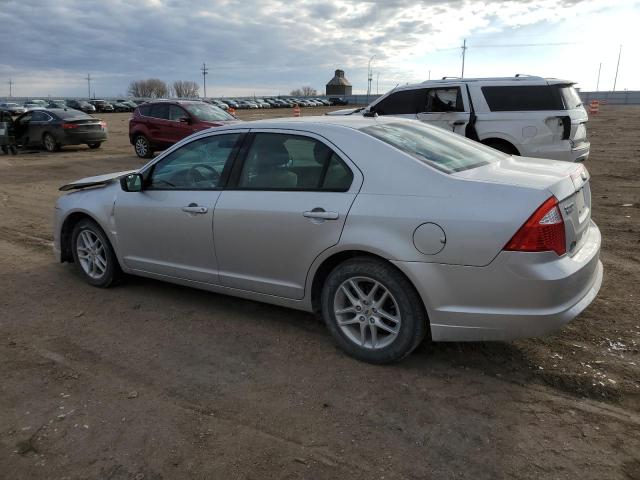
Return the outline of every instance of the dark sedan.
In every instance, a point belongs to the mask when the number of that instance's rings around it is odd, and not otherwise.
[[[89,103],[93,105],[95,108],[97,112],[114,112],[114,108],[113,105],[105,100],[90,100]]]
[[[31,110],[16,118],[14,125],[14,131],[17,144],[26,147],[44,147],[47,151],[52,152],[59,150],[61,146],[85,144],[94,149],[99,148],[102,142],[107,141],[107,123],[77,110],[69,109],[53,109]]]
[[[66,101],[67,107],[87,113],[92,113],[96,111],[95,107],[88,102],[83,100],[77,100],[71,99]]]

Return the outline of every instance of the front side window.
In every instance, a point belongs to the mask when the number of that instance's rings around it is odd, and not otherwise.
[[[353,179],[353,174],[340,158],[325,144],[312,138],[297,135],[262,133],[257,133],[247,153],[238,184],[238,188],[273,190],[316,190],[347,191]]]
[[[180,121],[180,119],[184,118],[188,118],[188,114],[180,107],[176,105],[169,105],[169,120],[176,121]]]
[[[451,173],[465,170],[494,162],[500,158],[503,154],[483,145],[452,133],[446,132],[419,122],[381,123],[362,128],[361,131],[390,145],[435,168],[446,173]]]
[[[426,113],[453,112],[464,112],[464,107],[459,86],[452,88],[445,88],[429,89],[427,93],[427,99],[424,111]]]
[[[409,90],[403,90],[392,93],[374,106],[373,110],[380,115],[416,114],[422,111],[426,102],[426,89],[413,89]]]
[[[221,181],[223,172],[241,135],[240,133],[234,133],[207,137],[199,139],[185,145],[170,153],[155,165],[148,183],[148,189],[163,190],[208,190],[221,187]]]

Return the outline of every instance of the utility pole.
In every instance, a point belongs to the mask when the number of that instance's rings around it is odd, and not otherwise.
[[[368,80],[367,97],[366,102],[368,105],[369,101],[369,98],[371,91],[372,74],[371,65],[372,60],[375,58],[375,55],[372,55],[369,60],[368,65],[368,74],[367,72]]]
[[[431,70],[429,70],[428,73],[428,80],[432,79],[431,78]]]
[[[599,86],[601,70],[602,62],[600,62],[598,72],[597,80],[596,91],[599,91]]]
[[[617,90],[616,89],[616,87],[618,72],[620,63],[620,59],[621,55],[622,45],[620,45],[619,52],[615,76],[614,80],[613,91]]]
[[[466,39],[464,39],[463,42],[463,46],[461,47],[462,51],[462,65],[461,78],[464,78],[465,61],[466,51],[468,47],[466,47]]]
[[[90,72],[85,79],[87,80],[88,84],[88,98],[91,99],[91,79]]]
[[[377,75],[376,88],[376,94],[379,95],[379,77],[380,73],[378,71]]]
[[[8,84],[9,82],[9,97],[12,97],[12,87],[14,83],[10,77]]]
[[[203,85],[204,97],[202,98],[206,98],[206,76],[208,73],[208,68],[206,67],[206,63],[203,63],[201,69],[202,74],[203,78]]]

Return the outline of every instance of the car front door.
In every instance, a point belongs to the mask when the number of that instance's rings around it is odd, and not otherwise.
[[[234,132],[201,137],[170,152],[143,172],[144,179],[143,190],[139,192],[119,192],[115,204],[115,217],[117,236],[117,249],[126,266],[137,271],[213,284],[218,283],[216,256],[213,239],[213,212],[222,188],[228,176],[231,163],[243,134]]]
[[[165,103],[158,103],[150,105],[149,116],[147,123],[148,130],[151,137],[150,141],[153,145],[163,149],[175,143],[171,136],[171,128],[172,122],[169,121],[169,105]]]
[[[431,88],[426,91],[426,100],[417,114],[417,118],[422,121],[465,136],[465,129],[470,117],[468,101],[466,91],[463,91],[460,86],[448,86],[446,87]]]
[[[357,168],[337,152],[336,148],[315,136],[298,132],[259,130],[249,135],[239,162],[234,167],[229,186],[221,194],[214,214],[214,235],[221,284],[228,287],[293,299],[303,299],[307,272],[313,261],[321,252],[338,243],[346,217],[362,182],[362,176]]]
[[[370,111],[379,115],[389,115],[404,118],[416,119],[417,113],[421,111],[426,101],[426,89],[422,88],[410,88],[412,89],[399,90],[392,92],[377,103],[370,107]]]

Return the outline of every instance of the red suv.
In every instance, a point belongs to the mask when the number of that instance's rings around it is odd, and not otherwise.
[[[151,158],[155,150],[163,150],[184,138],[198,131],[237,122],[236,118],[216,107],[200,101],[161,101],[151,102],[140,105],[134,110],[133,115],[129,122],[129,137],[137,155],[142,158]]]

